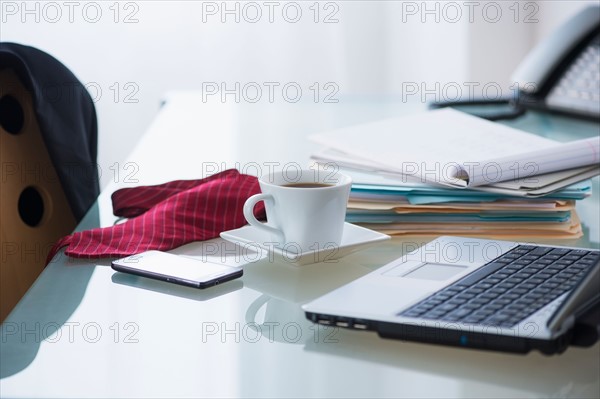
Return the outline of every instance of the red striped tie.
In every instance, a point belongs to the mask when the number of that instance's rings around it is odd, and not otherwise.
[[[169,250],[193,241],[201,241],[217,237],[220,232],[241,227],[246,224],[242,209],[244,203],[250,196],[260,192],[258,181],[256,177],[241,174],[236,170],[228,170],[207,178],[199,180],[175,181],[160,185],[121,189],[112,194],[114,215],[132,218],[125,222],[109,227],[94,229],[75,233],[61,239],[55,244],[47,258],[47,264],[52,260],[61,247],[68,246],[64,253],[70,257],[83,258],[121,257],[139,253],[149,250]],[[255,213],[257,218],[266,218],[262,201],[256,206]]]

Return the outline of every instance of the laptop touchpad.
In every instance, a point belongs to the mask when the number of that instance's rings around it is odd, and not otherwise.
[[[430,263],[426,263],[421,266],[414,269],[403,275],[402,277],[409,278],[432,280],[441,281],[446,280],[465,270],[468,267],[464,266]]]

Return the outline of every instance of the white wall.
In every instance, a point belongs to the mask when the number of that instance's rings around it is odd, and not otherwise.
[[[583,9],[593,4],[598,5],[599,1],[590,1],[565,0],[561,1],[540,1],[539,18],[540,22],[535,30],[535,41],[538,42],[548,35],[562,23]]]
[[[32,45],[52,54],[74,71],[96,99],[100,127],[99,158],[103,186],[111,179],[110,166],[122,162],[151,121],[159,106],[162,93],[172,89],[200,89],[207,84],[224,82],[230,89],[235,83],[296,82],[303,90],[303,99],[309,99],[311,84],[332,82],[340,88],[336,98],[365,95],[406,96],[407,86],[423,89],[442,88],[450,82],[464,87],[465,82],[497,83],[506,89],[510,73],[534,43],[587,2],[490,2],[501,5],[502,17],[495,21],[493,14],[482,14],[488,2],[478,2],[470,21],[466,2],[335,1],[318,3],[319,15],[316,24],[314,1],[277,2],[270,23],[267,3],[227,2],[228,8],[240,7],[240,22],[235,22],[235,15],[211,15],[206,12],[222,6],[223,2],[169,1],[24,2],[2,0],[0,39]],[[521,9],[528,3],[536,4],[536,23],[525,23],[523,13],[516,20],[511,6]],[[254,3],[260,6],[262,17],[256,24],[244,20],[244,6],[248,20],[256,17]],[[288,22],[294,18],[297,4],[303,15],[297,23]],[[279,90],[274,101],[284,101]],[[454,9],[459,9],[462,15],[457,19]],[[423,92],[411,96],[419,101]],[[327,15],[333,23],[323,23]],[[427,95],[425,100],[434,100],[434,95]]]

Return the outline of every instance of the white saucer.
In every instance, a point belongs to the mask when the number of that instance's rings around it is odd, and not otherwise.
[[[272,246],[272,239],[269,233],[249,225],[233,230],[223,232],[219,235],[224,239],[242,246],[247,245],[255,246],[270,252],[285,262],[298,266],[322,262],[328,262],[333,261],[349,254],[369,245],[390,239],[390,236],[368,229],[345,222],[342,241],[339,247],[328,247],[318,250],[307,251],[297,254],[293,252],[294,248],[292,245],[287,250],[278,246]]]

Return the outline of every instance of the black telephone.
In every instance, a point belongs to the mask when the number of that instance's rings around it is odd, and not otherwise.
[[[493,101],[462,101],[429,104],[431,108],[453,106],[510,105],[509,111],[485,113],[478,115],[490,120],[509,119],[523,115],[529,109],[533,109],[562,114],[598,121],[600,120],[600,5],[594,5],[584,9],[560,27],[534,49],[530,53],[521,63],[511,77],[511,81],[516,82],[519,88],[518,95],[513,98]],[[468,112],[464,106],[460,108]]]

